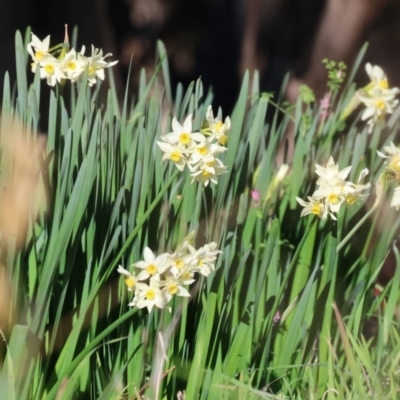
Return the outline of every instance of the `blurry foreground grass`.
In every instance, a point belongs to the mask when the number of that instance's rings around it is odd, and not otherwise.
[[[152,78],[142,71],[140,90],[133,98],[128,93],[120,106],[110,73],[111,86],[105,104],[100,103],[99,86],[88,87],[86,75],[81,82],[65,85],[64,94],[56,84],[51,92],[46,140],[39,132],[42,82],[38,72],[29,86],[26,72],[29,31],[24,40],[16,34],[17,83],[15,87],[5,74],[1,121],[0,296],[1,343],[0,348],[0,394],[6,400],[43,399],[159,399],[397,399],[400,385],[399,285],[400,281],[399,255],[395,242],[400,220],[383,195],[379,205],[354,235],[342,241],[375,203],[375,190],[384,162],[376,153],[392,140],[396,143],[400,108],[395,108],[384,126],[377,124],[371,133],[359,116],[345,122],[341,119],[355,93],[351,70],[340,98],[334,86],[331,92],[329,113],[309,96],[307,102],[301,97],[291,111],[278,99],[259,93],[257,72],[250,87],[247,73],[231,119],[226,152],[220,156],[228,171],[208,186],[193,180],[188,170],[178,171],[170,160],[161,165],[162,152],[155,142],[171,130],[172,117],[182,122],[192,113],[193,130],[200,130],[213,97],[198,80],[184,93],[181,85],[171,89],[164,46],[159,42],[159,68]],[[190,286],[191,298],[174,296],[169,310],[128,308],[128,290],[117,271],[118,264],[126,268],[141,259],[146,245],[156,253],[173,252],[194,229],[196,247],[215,241],[222,253],[218,256],[215,271]],[[339,210],[337,221],[309,216],[300,219],[301,208],[295,198],[307,198],[316,187],[315,163],[325,166],[331,154],[341,168],[352,166],[349,177],[354,183],[363,167],[369,168],[370,198]],[[289,128],[294,132],[294,155],[287,168],[275,165],[280,144]],[[385,261],[393,263],[394,279],[385,287],[374,291],[378,273]],[[266,124],[265,117],[271,107],[273,118]],[[372,324],[374,335],[363,335]],[[353,68],[359,68],[362,52]]]

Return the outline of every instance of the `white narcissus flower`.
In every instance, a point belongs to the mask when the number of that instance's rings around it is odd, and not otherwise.
[[[218,176],[226,172],[226,166],[222,162],[222,161],[211,156],[201,159],[199,163],[194,166],[191,171],[192,182],[197,181],[204,184],[204,187],[208,185],[210,181],[216,184],[218,183]]]
[[[104,80],[105,76],[104,69],[115,65],[118,61],[107,62],[105,59],[113,54],[109,53],[104,56],[101,49],[96,49],[92,44],[92,53],[91,57],[86,58],[87,62],[86,67],[88,70],[88,79],[89,87],[96,83],[97,78]],[[83,56],[84,48],[81,53],[81,56]]]
[[[135,273],[131,273],[127,270],[122,267],[123,266],[118,266],[117,272],[118,272],[123,275],[126,276],[125,281],[126,286],[128,287],[128,291],[133,291],[134,287],[135,288],[137,281],[137,277],[136,279]]]
[[[167,253],[164,253],[156,257],[149,247],[146,246],[144,250],[143,257],[144,255],[144,261],[140,261],[133,264],[136,267],[143,270],[137,275],[137,280],[140,281],[147,279],[150,277],[158,276],[164,272],[168,268],[167,259]]]
[[[319,200],[312,198],[314,197],[308,196],[308,202],[307,202],[302,199],[298,197],[296,197],[297,202],[303,207],[304,207],[301,213],[301,217],[311,214],[317,215],[320,218],[324,220],[327,218],[328,212],[328,211],[324,204]],[[333,215],[333,219],[337,219],[334,217]]]
[[[185,297],[190,297],[190,295],[188,291],[181,285],[185,284],[183,280],[179,278],[172,276],[167,276],[164,281],[160,281],[160,287],[162,287],[162,292],[165,298],[166,298],[166,302],[169,302],[174,295],[176,296]]]
[[[73,48],[65,54],[65,49],[69,47],[68,43],[56,46],[50,49],[50,36],[48,36],[42,41],[32,33],[32,40],[27,46],[27,52],[31,55],[33,62],[31,66],[34,73],[39,65],[40,69],[40,75],[42,79],[46,78],[47,82],[51,87],[65,79],[69,79],[74,83],[82,76],[82,72],[87,68],[88,72],[88,82],[91,87],[95,83],[97,78],[104,80],[104,69],[114,65],[119,61],[108,62],[104,59],[112,54],[103,55],[102,50],[92,47],[92,53],[91,57],[84,57],[85,48],[78,54]],[[55,54],[59,58],[54,58]]]
[[[341,185],[345,179],[346,179],[350,172],[352,167],[350,166],[339,171],[339,167],[334,161],[331,155],[325,168],[318,164],[315,165],[315,170],[316,174],[320,177],[317,181],[317,185],[319,185],[324,181],[328,183],[333,186]]]
[[[140,309],[146,307],[150,313],[155,305],[158,308],[163,309],[166,305],[167,301],[164,294],[161,290],[159,280],[155,279],[150,279],[148,284],[142,282],[138,282],[136,286],[135,296],[131,303],[128,304],[131,306],[135,306]]]
[[[364,199],[369,195],[365,193],[370,187],[370,181],[366,184],[359,183],[369,174],[369,169],[365,168],[361,170],[358,180],[356,184],[349,182],[346,183],[346,191],[345,198],[346,204],[351,205],[359,201]]]
[[[323,181],[318,189],[313,193],[312,197],[317,200],[324,201],[326,207],[333,213],[338,213],[342,204],[345,200],[345,196],[346,192],[344,190],[346,186],[340,185],[331,185],[327,182]]]
[[[207,157],[214,156],[223,152],[227,151],[227,148],[218,145],[214,143],[213,144],[211,140],[207,139],[202,142],[196,145],[196,147],[192,149],[189,160],[189,164],[197,164],[201,160]]]
[[[386,168],[388,170],[395,175],[395,178],[400,178],[400,148],[396,147],[393,142],[390,142],[390,146],[385,146],[384,149],[388,155],[387,155],[383,153],[378,150],[377,153],[380,157],[385,158],[389,159],[388,160]]]
[[[66,76],[62,70],[60,61],[51,55],[47,53],[39,63],[40,69],[40,79],[46,79],[48,86],[55,86],[55,84],[61,82],[61,80],[66,79]]]
[[[62,67],[61,65],[62,70],[65,74],[72,82],[76,82],[80,77],[84,71],[86,67],[87,62],[81,57],[79,57],[74,49],[71,49],[65,56],[62,62]]]
[[[27,45],[27,49],[28,53],[32,56],[33,62],[31,65],[32,69],[32,72],[35,72],[38,63],[43,60],[44,56],[48,54],[50,42],[50,36],[48,36],[42,41],[35,35],[31,32],[32,39],[31,37],[31,42]]]
[[[206,141],[204,135],[199,132],[192,132],[192,114],[188,114],[182,126],[174,116],[172,123],[172,129],[173,131],[162,136],[161,137],[162,140],[169,143],[177,146],[183,150],[190,150],[196,146],[196,144]]]
[[[316,172],[319,177],[317,181],[318,187],[312,195],[308,197],[308,203],[297,196],[296,199],[303,208],[301,216],[312,214],[316,215],[325,220],[329,214],[332,219],[336,220],[335,214],[339,213],[340,209],[343,204],[351,205],[366,198],[368,194],[364,193],[370,188],[370,183],[362,184],[361,182],[369,172],[367,168],[361,170],[357,183],[345,181],[352,167],[350,166],[341,170],[340,169],[331,156],[325,168],[316,163]]]
[[[231,128],[231,121],[229,117],[226,116],[224,124],[218,117],[214,118],[212,107],[210,104],[207,109],[206,116],[211,134],[215,136],[218,141],[218,143],[222,145],[226,145],[228,140],[228,134]]]
[[[194,239],[194,232],[191,232],[176,249],[175,253],[170,254],[164,253],[157,257],[153,253],[147,246],[144,250],[144,261],[135,262],[132,266],[142,269],[138,276],[119,266],[117,271],[126,277],[125,282],[129,291],[134,291],[134,297],[129,304],[130,307],[147,308],[150,313],[154,307],[161,308],[165,308],[173,296],[190,297],[190,292],[183,286],[193,284],[196,272],[208,277],[211,272],[215,270],[215,263],[218,255],[222,253],[217,247],[217,243],[211,242],[196,250],[193,245]],[[170,307],[166,308],[171,311]]]
[[[211,272],[215,270],[215,262],[217,258],[218,254],[223,253],[219,250],[217,250],[217,245],[214,241],[210,243],[205,245],[196,251],[193,246],[189,246],[190,253],[196,263],[196,267],[197,272],[198,272],[204,276],[208,276]]]
[[[381,68],[377,65],[373,66],[368,62],[365,67],[371,81],[369,84],[362,89],[356,92],[356,96],[366,107],[361,117],[362,120],[367,122],[369,126],[368,132],[371,133],[375,125],[384,126],[385,115],[393,113],[393,109],[397,106],[398,100],[394,98],[399,92],[399,88],[389,88],[387,77]]]
[[[394,109],[398,104],[398,99],[395,99],[395,97],[399,91],[396,87],[392,89],[384,90],[373,90],[371,95],[367,95],[362,92],[358,92],[358,97],[363,103],[366,107],[364,111],[361,116],[361,120],[366,121],[369,126],[369,131],[370,133],[375,125],[382,126],[384,125],[384,121],[386,114],[392,114]]]
[[[191,172],[192,182],[197,181],[207,186],[211,182],[217,184],[219,175],[226,172],[226,166],[214,156],[227,151],[225,147],[221,146],[214,142],[217,136],[215,133],[207,137],[205,135],[210,134],[212,130],[208,129],[201,130],[204,133],[196,132],[192,132],[192,113],[185,118],[185,120],[182,126],[174,116],[172,123],[172,131],[160,137],[161,141],[157,141],[157,144],[163,152],[162,161],[168,160],[172,160],[180,171],[183,171],[186,164]]]
[[[181,148],[175,145],[170,144],[170,143],[160,141],[156,141],[157,144],[160,148],[164,154],[163,153],[162,160],[163,163],[166,160],[170,160],[174,162],[176,167],[182,172],[187,162],[186,156]]]
[[[179,277],[183,272],[184,271],[188,270],[194,262],[193,258],[192,256],[188,254],[184,254],[181,252],[174,252],[176,253],[170,255],[167,257],[168,263],[170,267],[170,273],[176,277]]]
[[[373,85],[373,88],[383,89],[384,90],[389,88],[387,77],[385,73],[383,72],[382,68],[377,65],[372,66],[370,63],[367,63],[365,67],[367,73]]]

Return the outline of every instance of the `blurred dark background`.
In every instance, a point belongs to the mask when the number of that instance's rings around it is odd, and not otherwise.
[[[0,0],[0,38],[2,53],[0,60],[0,77],[7,69],[14,81],[14,36],[17,29],[24,33],[27,26],[42,40],[50,33],[52,45],[62,42],[64,35],[64,23],[69,25],[70,35],[74,26],[78,26],[78,49],[84,44],[87,48],[92,44],[114,54],[112,58],[120,60],[115,69],[119,89],[122,93],[126,81],[130,59],[133,52],[131,84],[133,93],[137,85],[140,68],[146,67],[150,74],[155,65],[156,39],[163,40],[167,49],[174,83],[181,82],[185,85],[201,76],[206,87],[212,86],[215,94],[214,105],[222,107],[224,114],[230,113],[238,93],[243,72],[247,69],[260,69],[262,90],[278,92],[285,73],[291,72],[291,78],[286,93],[288,100],[293,101],[297,94],[298,84],[305,82],[315,90],[318,98],[322,98],[326,88],[326,74],[321,61],[325,57],[351,65],[363,43],[368,40],[370,44],[365,61],[381,65],[389,77],[390,84],[400,86],[400,60],[399,56],[400,32],[400,1],[396,0],[68,0]],[[368,81],[363,69],[358,76],[361,83]]]

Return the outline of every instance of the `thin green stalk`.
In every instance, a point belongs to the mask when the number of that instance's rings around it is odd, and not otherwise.
[[[378,207],[379,203],[380,202],[376,201],[369,211],[363,216],[353,228],[339,244],[337,247],[336,252],[338,253],[347,243],[355,233],[361,226],[369,217]]]

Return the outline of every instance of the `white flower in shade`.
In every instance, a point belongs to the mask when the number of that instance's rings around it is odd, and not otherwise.
[[[331,155],[325,168],[318,164],[315,165],[315,170],[316,174],[320,177],[317,181],[317,185],[321,185],[324,181],[325,182],[332,186],[342,185],[344,181],[347,177],[352,167],[350,166],[339,171],[339,167],[334,161]]]
[[[126,276],[125,281],[126,286],[128,287],[128,291],[133,291],[134,287],[135,288],[137,281],[137,279],[134,273],[130,273],[129,271],[125,269],[121,266],[120,265],[116,271],[125,276]]]
[[[377,151],[378,155],[383,158],[387,158],[388,160],[387,164],[386,169],[393,174],[396,180],[400,180],[400,148],[396,147],[393,142],[390,142],[390,146],[385,146],[384,149],[386,151],[387,155],[379,151]]]
[[[324,201],[325,205],[329,211],[336,213],[340,212],[339,211],[341,206],[345,200],[346,186],[342,185],[331,185],[323,181],[318,189],[313,193],[312,197],[317,200]]]
[[[328,214],[328,210],[323,202],[310,196],[308,196],[308,202],[305,201],[298,197],[296,197],[297,202],[303,207],[304,207],[301,213],[301,217],[311,214],[317,215],[320,218],[325,220],[326,219]],[[332,215],[331,213],[332,219],[337,219]]]
[[[345,196],[345,200],[346,204],[351,205],[364,199],[369,195],[365,193],[370,187],[370,183],[364,184],[359,183],[369,174],[369,169],[365,168],[361,170],[358,180],[356,184],[350,182],[346,182]]]
[[[395,146],[393,142],[390,142],[390,145],[384,147],[384,151],[388,154],[387,155],[382,152],[381,153],[378,149],[377,153],[380,157],[385,158],[391,158],[395,157],[399,159],[400,159],[400,148]]]
[[[193,164],[197,164],[201,160],[207,157],[214,156],[223,152],[227,151],[227,148],[218,145],[214,143],[213,144],[211,140],[207,139],[202,142],[198,144],[193,148],[189,159],[189,163]]]
[[[27,46],[28,53],[31,55],[33,62],[31,65],[32,69],[32,73],[36,71],[37,64],[43,60],[44,56],[48,54],[49,50],[50,40],[50,36],[48,36],[42,41],[35,35],[31,32],[32,39],[31,37],[31,41]]]
[[[231,121],[229,117],[226,116],[224,124],[218,117],[214,118],[212,107],[210,104],[207,109],[206,116],[211,134],[215,136],[218,141],[218,143],[222,145],[226,145],[228,140],[228,134],[231,128]]]
[[[398,211],[400,210],[400,186],[399,186],[394,189],[394,191],[393,195],[390,206],[393,207]]]
[[[165,296],[161,290],[160,285],[160,281],[156,279],[150,279],[149,284],[138,282],[136,286],[135,296],[131,303],[128,304],[131,306],[135,306],[140,309],[147,307],[149,313],[151,312],[154,306],[161,309],[164,308],[167,302]]]
[[[369,131],[370,133],[375,125],[382,126],[384,125],[384,121],[386,114],[392,114],[394,109],[398,104],[398,99],[394,99],[399,90],[400,89],[395,88],[388,90],[381,90],[377,89],[367,94],[364,92],[358,92],[358,97],[366,107],[360,118],[368,123],[369,127]]]
[[[375,88],[379,89],[384,90],[389,88],[387,77],[382,68],[377,65],[372,66],[370,63],[367,63],[365,67],[367,73],[371,81],[372,85],[372,89],[376,89]]]
[[[369,172],[367,168],[362,169],[356,184],[345,180],[347,177],[352,167],[350,166],[341,171],[331,156],[325,168],[316,163],[316,172],[319,177],[317,181],[318,187],[311,197],[309,195],[307,202],[298,197],[296,199],[300,205],[304,207],[302,211],[301,216],[312,214],[316,215],[322,219],[326,219],[329,213],[332,219],[336,220],[335,214],[339,213],[342,204],[351,205],[367,197],[368,193],[364,193],[370,188],[370,183],[362,184],[361,182]]]
[[[55,86],[56,83],[62,81],[60,80],[66,79],[66,76],[62,70],[60,61],[51,55],[47,53],[39,63],[40,67],[40,75],[41,79],[46,79],[48,86]]]
[[[140,281],[147,279],[151,277],[158,276],[164,272],[168,268],[167,259],[167,253],[164,253],[156,257],[149,247],[145,247],[143,255],[144,255],[144,261],[140,261],[133,264],[136,267],[143,270],[137,275],[137,280]]]
[[[226,166],[222,162],[222,161],[212,156],[202,158],[200,162],[191,169],[192,182],[197,181],[204,184],[204,187],[208,185],[210,181],[216,184],[218,183],[218,176],[226,172]]]
[[[218,254],[223,253],[219,250],[217,250],[217,245],[214,241],[210,243],[205,245],[197,250],[190,246],[189,247],[190,252],[196,263],[197,271],[204,276],[208,276],[211,272],[215,270],[215,262],[217,258]]]
[[[170,267],[170,273],[176,277],[179,277],[182,273],[190,268],[194,261],[192,256],[188,254],[184,254],[183,252],[179,252],[177,251],[167,257],[168,263]]]
[[[197,271],[197,267],[193,266],[189,266],[187,267],[185,266],[180,272],[180,273],[177,277],[181,280],[183,284],[188,285],[192,284],[195,281],[194,276],[195,272],[199,272]]]
[[[356,92],[356,97],[367,107],[362,114],[361,119],[369,124],[369,132],[372,132],[375,125],[384,126],[384,122],[386,114],[391,114],[398,103],[398,99],[394,99],[399,92],[399,88],[389,88],[387,77],[381,68],[377,65],[373,66],[368,62],[365,67],[371,82],[362,89]]]
[[[62,65],[61,67],[67,78],[74,82],[78,80],[84,71],[86,67],[87,62],[81,57],[79,57],[74,49],[71,49],[65,56],[62,61]]]
[[[107,62],[105,59],[113,54],[109,53],[104,56],[101,49],[96,49],[92,44],[92,53],[91,57],[87,57],[86,67],[88,71],[88,79],[89,87],[96,83],[97,78],[104,81],[105,76],[104,69],[115,65],[118,61]],[[83,56],[84,48],[80,54]]]
[[[174,295],[179,296],[186,297],[190,297],[190,295],[188,291],[182,286],[184,283],[182,280],[173,276],[167,276],[164,281],[161,281],[160,284],[162,288],[162,292],[168,303]]]
[[[162,140],[177,146],[185,151],[194,147],[199,143],[205,141],[204,135],[199,132],[192,132],[192,114],[188,114],[182,126],[177,120],[176,117],[173,118],[172,123],[172,127],[173,131],[165,135],[161,136]]]
[[[166,142],[156,141],[157,144],[160,148],[163,153],[164,153],[162,157],[162,163],[166,160],[170,160],[174,162],[176,167],[182,172],[187,162],[186,156],[181,148],[175,145]]]

